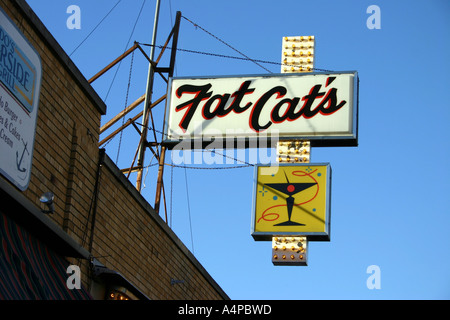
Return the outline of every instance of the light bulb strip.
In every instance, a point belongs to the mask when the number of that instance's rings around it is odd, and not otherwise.
[[[275,265],[300,265],[307,266],[307,238],[303,236],[292,237],[276,236],[272,238],[272,263]]]

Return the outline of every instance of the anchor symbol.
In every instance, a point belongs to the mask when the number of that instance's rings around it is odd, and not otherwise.
[[[22,138],[22,142],[24,143],[24,149],[20,158],[20,161],[19,158],[18,151],[16,151],[16,161],[17,169],[21,172],[25,172],[26,170],[26,168],[21,168],[21,166],[25,152],[26,151],[28,155],[30,154],[28,150],[27,149],[27,144]]]

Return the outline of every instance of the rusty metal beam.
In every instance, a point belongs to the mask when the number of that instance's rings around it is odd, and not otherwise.
[[[132,52],[139,46],[137,42],[135,42],[133,46],[126,51],[112,62],[104,68],[91,78],[88,81],[90,84],[110,69],[123,59],[129,55]]]
[[[165,163],[164,165],[165,158],[166,148],[163,144],[161,148],[157,181],[155,200],[155,211],[159,214],[159,210],[161,198],[161,192],[163,188],[163,175]],[[178,11],[176,17],[175,25],[173,29],[174,34],[173,36],[171,54],[170,64],[169,77],[172,77],[173,75],[175,64],[177,47],[178,43],[179,30],[181,17],[181,12]],[[166,115],[164,113],[164,120]]]
[[[145,95],[143,95],[140,97],[135,101],[114,117],[104,125],[100,128],[100,134],[102,133],[110,127],[124,116],[131,111],[145,100]]]
[[[128,119],[124,124],[99,142],[99,146],[103,145],[106,142],[112,138],[121,131],[127,127],[143,115],[143,111],[141,111],[141,112],[132,118]],[[150,105],[150,109],[156,106],[160,103],[166,98],[167,94],[165,94],[152,104]]]

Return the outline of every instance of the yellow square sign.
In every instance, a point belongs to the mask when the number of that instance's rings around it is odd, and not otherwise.
[[[331,168],[329,164],[308,164],[280,164],[276,166],[257,166],[255,170],[254,209],[252,223],[252,235],[255,240],[271,240],[274,235],[282,236],[296,235],[307,236],[309,240],[330,241],[330,211],[331,189]]]

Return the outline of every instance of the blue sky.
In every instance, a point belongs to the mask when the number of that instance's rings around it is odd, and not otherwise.
[[[330,163],[332,170],[331,242],[309,242],[308,267],[272,266],[270,242],[255,242],[250,233],[253,198],[254,167],[250,166],[234,169],[212,170],[226,165],[201,165],[202,169],[165,168],[170,226],[227,294],[233,299],[450,299],[450,196],[449,142],[450,136],[450,104],[447,97],[450,67],[450,2],[443,0],[421,1],[360,1],[355,0],[289,1],[198,1],[162,0],[157,44],[164,44],[175,18],[176,11],[251,58],[279,63],[283,36],[312,35],[316,37],[316,68],[338,71],[358,70],[360,82],[359,103],[359,147],[313,148],[311,163]],[[93,30],[117,2],[104,0],[26,0],[84,75],[89,78],[117,57],[135,41],[150,44],[156,2],[147,0],[132,35],[132,30],[144,0],[122,0],[97,28]],[[109,109],[101,122],[106,122],[145,92],[147,66],[141,53],[135,52],[127,100],[127,86],[130,72],[131,56],[123,61],[114,79],[115,68],[92,84],[105,102]],[[251,62],[179,51],[177,55],[176,76],[267,74],[266,70]],[[234,56],[240,54],[182,18],[178,48]],[[130,166],[139,140],[134,128],[130,127],[106,146],[108,155],[122,168]],[[81,29],[67,29],[66,22],[70,15],[65,11],[69,5],[79,5],[81,12]],[[152,166],[146,176],[143,194],[150,203],[154,203],[156,172]],[[380,7],[381,29],[369,29],[365,23],[370,16],[366,11],[371,4]],[[381,288],[369,290],[366,284],[370,264],[380,267]],[[157,75],[153,99],[165,94],[165,83]],[[162,129],[163,103],[154,112],[157,129]],[[278,73],[281,67],[276,64],[264,64],[272,73]],[[145,164],[156,163],[147,152]],[[247,153],[241,160],[250,160]]]

